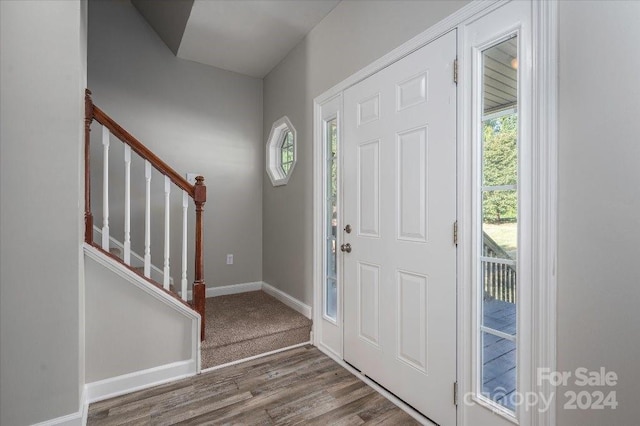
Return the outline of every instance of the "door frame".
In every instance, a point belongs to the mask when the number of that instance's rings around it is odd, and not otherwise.
[[[469,56],[462,54],[470,47],[464,45],[464,25],[500,7],[506,1],[484,0],[472,2],[315,98],[313,113],[313,333],[312,343],[322,351],[355,373],[343,360],[342,345],[336,350],[323,342],[323,302],[324,210],[324,171],[323,106],[339,97],[339,116],[342,116],[342,92],[346,89],[431,42],[440,36],[454,29],[458,29],[458,36],[457,175],[458,228],[457,307],[457,357],[458,395],[472,391],[471,368],[469,362],[472,353],[470,304],[473,278],[471,267],[471,225],[474,219],[471,207],[471,173],[472,157],[471,134],[471,79],[465,74],[470,71]],[[558,0],[531,0],[532,14],[532,94],[532,190],[530,195],[533,202],[531,241],[527,242],[532,249],[531,275],[536,284],[531,290],[529,309],[531,313],[531,334],[526,346],[532,349],[526,390],[548,398],[555,392],[548,382],[537,384],[535,368],[543,367],[556,371],[556,287],[557,225],[557,89]],[[520,425],[555,426],[556,410],[554,404],[543,414],[533,410],[521,413]],[[426,420],[412,409],[382,390],[383,394],[419,420]],[[458,409],[457,425],[470,424],[463,409]],[[342,312],[342,284],[338,282],[338,311]],[[342,123],[338,121],[339,138],[342,134]],[[362,376],[369,385],[374,384]],[[340,334],[343,328],[338,324]]]

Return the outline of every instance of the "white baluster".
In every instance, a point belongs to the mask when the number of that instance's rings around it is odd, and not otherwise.
[[[187,192],[183,190],[183,200],[182,204],[183,214],[182,253],[182,264],[181,287],[181,295],[183,300],[187,301],[187,228],[188,220],[187,216],[188,204],[188,200],[189,198]]]
[[[145,211],[145,240],[144,263],[144,273],[145,277],[149,278],[150,276],[151,256],[150,243],[150,214],[151,206],[150,208],[151,176],[151,165],[149,161],[145,160],[145,172],[146,188]]]
[[[124,262],[128,265],[130,265],[130,191],[130,178],[131,156],[131,148],[129,145],[125,145],[124,157],[125,165],[125,213],[124,222]]]
[[[110,133],[107,127],[103,126],[102,129],[103,157],[103,216],[102,239],[102,249],[108,252],[110,251],[109,232],[109,157]]]
[[[165,176],[165,216],[164,239],[164,279],[163,284],[164,288],[168,290],[170,287],[170,265],[169,263],[170,249],[170,198],[171,182],[168,176]]]

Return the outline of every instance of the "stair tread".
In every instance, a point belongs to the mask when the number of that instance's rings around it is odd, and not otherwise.
[[[210,348],[217,348],[240,343],[267,336],[271,336],[300,329],[311,328],[312,321],[271,296],[261,291],[244,293],[208,298],[206,302],[205,313],[205,326],[206,338],[201,344],[203,349]]]

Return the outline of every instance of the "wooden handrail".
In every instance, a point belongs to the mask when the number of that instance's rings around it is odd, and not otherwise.
[[[174,184],[188,193],[191,198],[194,198],[194,185],[192,185],[184,178],[173,169],[133,136],[125,130],[97,106],[93,104],[93,118],[98,122],[108,128],[110,132],[124,143],[130,146],[134,152],[144,159],[149,161],[154,168],[164,175],[168,176]]]
[[[203,240],[204,236],[203,225],[203,213],[206,200],[206,189],[203,176],[197,176],[195,184],[191,184],[132,135],[125,130],[103,111],[92,102],[90,89],[85,90],[85,144],[84,148],[85,172],[85,241],[93,246],[93,217],[91,209],[90,153],[90,138],[91,124],[94,119],[104,126],[121,141],[130,147],[136,153],[162,174],[167,177],[177,186],[188,194],[194,201],[196,209],[195,238],[195,267],[193,289],[193,301],[191,307],[201,315],[201,340],[205,339],[205,317],[206,285],[204,279],[204,271]],[[134,269],[124,263],[118,258],[102,250],[106,254],[124,264],[139,275],[145,277]],[[179,299],[175,293],[167,290],[167,293]],[[144,277],[153,284],[163,288],[149,278]]]

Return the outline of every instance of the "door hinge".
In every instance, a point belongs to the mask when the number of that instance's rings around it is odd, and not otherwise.
[[[454,61],[453,66],[453,80],[456,85],[458,82],[458,61],[457,57]]]
[[[453,241],[456,246],[458,243],[458,221],[456,220],[453,225]]]
[[[456,380],[453,385],[453,402],[456,407],[458,404],[458,383]]]

